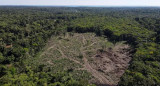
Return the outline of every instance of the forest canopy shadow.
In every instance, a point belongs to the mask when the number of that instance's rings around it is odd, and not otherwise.
[[[108,29],[103,29],[103,30],[97,27],[88,27],[90,28],[86,27],[88,28],[76,27],[68,27],[67,30],[67,32],[73,32],[80,33],[93,32],[98,36],[102,36],[102,35],[106,37],[107,37],[107,39],[111,42],[115,44],[116,43],[120,41],[126,41],[126,43],[131,45],[132,47],[136,47],[137,43],[138,45],[136,38],[136,37],[131,34],[122,34],[119,36],[114,34],[113,31],[112,31]]]

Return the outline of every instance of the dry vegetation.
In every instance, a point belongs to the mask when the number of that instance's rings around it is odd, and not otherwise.
[[[50,39],[47,44],[43,51],[39,54],[35,60],[31,59],[30,63],[32,66],[45,65],[46,67],[50,67],[53,72],[62,71],[70,71],[72,72],[74,76],[73,77],[77,78],[77,75],[79,78],[90,79],[91,84],[92,83],[101,84],[116,85],[119,81],[120,78],[124,72],[127,67],[130,60],[131,59],[129,53],[129,46],[124,44],[123,42],[115,44],[115,45],[108,41],[103,37],[97,37],[95,34],[91,33],[85,33],[81,34],[75,33],[67,33],[59,36],[55,36]]]

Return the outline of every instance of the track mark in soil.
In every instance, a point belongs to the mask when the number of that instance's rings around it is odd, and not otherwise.
[[[72,61],[81,65],[83,64],[78,61],[72,58],[66,56],[60,48],[58,49],[57,50],[61,53],[62,57],[64,57]],[[58,42],[61,44],[61,41]]]
[[[95,83],[99,84],[112,85],[117,85],[118,80],[124,72],[124,71],[127,67],[129,65],[128,63],[130,60],[130,53],[129,55],[128,51],[122,51],[129,48],[128,45],[122,46],[122,44],[118,44],[114,46],[112,50],[107,50],[107,49],[101,52],[97,51],[101,49],[101,47],[105,42],[97,38],[98,37],[94,38],[92,37],[93,35],[80,34],[76,34],[75,36],[70,37],[69,35],[64,37],[64,40],[62,36],[62,39],[54,41],[55,40],[49,42],[51,43],[47,46],[48,48],[39,56],[42,56],[46,54],[49,56],[50,56],[51,52],[48,51],[53,50],[58,50],[61,55],[60,56],[61,58],[65,58],[70,60],[77,64],[81,65],[83,67],[79,68],[75,68],[75,70],[85,70],[89,72],[94,78]],[[75,46],[74,43],[78,43],[78,41],[80,45],[76,47],[76,48],[75,52],[73,46]],[[78,56],[79,53],[83,55],[81,56],[84,58],[76,58],[73,56]],[[47,63],[53,65],[55,64],[50,60],[48,60]],[[70,40],[65,41],[66,37]],[[92,52],[91,54],[87,54],[88,52]],[[65,42],[67,43],[62,43]],[[113,74],[113,78],[112,76]],[[54,45],[53,43],[54,42]]]
[[[48,53],[49,50],[55,47],[55,45],[52,45],[52,46],[48,48],[43,52],[42,51],[42,55],[41,53],[39,57],[41,57],[47,53]]]
[[[105,77],[103,76],[105,75],[103,75],[96,70],[91,67],[87,59],[84,57],[83,60],[85,64],[84,65],[85,69],[93,75],[91,76],[93,76],[97,79],[98,79],[101,84],[110,84],[111,85],[110,81]]]
[[[83,55],[83,57],[84,65],[83,65],[86,70],[92,74],[92,76],[93,76],[102,84],[110,84],[111,85],[111,83],[110,82],[112,81],[109,81],[106,77],[103,76],[105,75],[103,75],[99,72],[93,68],[92,67],[89,63],[87,58],[85,57],[87,57],[83,49],[84,49],[91,46],[95,44],[96,42],[93,43],[85,47],[81,46],[81,51]],[[87,44],[86,43],[85,41],[86,41],[85,37],[83,35],[83,45]]]

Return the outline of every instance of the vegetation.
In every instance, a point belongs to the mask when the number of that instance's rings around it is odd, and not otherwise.
[[[56,37],[60,35],[65,35],[69,32],[79,33],[83,33],[90,32],[94,33],[98,36],[104,37],[108,40],[114,44],[121,41],[126,41],[126,44],[132,45],[132,60],[129,67],[125,72],[121,78],[121,80],[118,84],[121,86],[126,86],[135,85],[133,86],[142,85],[146,85],[150,86],[155,85],[155,86],[160,84],[160,44],[159,46],[160,40],[160,8],[122,8],[111,8],[77,7],[19,7],[14,6],[10,7],[4,6],[0,8],[0,85],[7,85],[11,86],[22,85],[26,86],[31,85],[35,86],[39,85],[60,86],[85,86],[89,85],[88,80],[79,80],[74,78],[76,73],[72,73],[65,71],[60,72],[56,69],[52,69],[52,71],[57,71],[59,72],[51,72],[51,68],[45,69],[45,65],[39,65],[35,67],[30,62],[30,60],[39,58],[45,49],[44,47],[49,39]],[[76,53],[77,56],[73,57],[80,60],[84,58],[82,53]],[[57,64],[62,61],[67,62],[65,58],[61,60],[56,60]],[[60,55],[58,51],[54,51],[55,55]],[[78,48],[79,46],[78,44],[77,46],[73,46],[73,48]],[[62,40],[66,41],[69,39],[64,39]],[[68,65],[73,64],[63,63]],[[58,40],[62,39],[60,36]],[[90,74],[87,74],[85,77]]]

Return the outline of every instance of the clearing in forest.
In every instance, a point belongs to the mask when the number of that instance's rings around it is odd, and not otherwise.
[[[58,36],[53,36],[48,42],[46,46],[43,50],[37,57],[37,58],[31,60],[29,64],[37,66],[41,65],[45,65],[46,69],[51,67],[51,71],[55,73],[55,72],[62,71],[68,71],[72,72],[73,76],[73,78],[78,79],[90,79],[90,82],[93,83],[104,85],[115,85],[119,82],[120,78],[128,66],[130,64],[128,64],[131,59],[129,52],[130,48],[130,47],[122,42],[116,43],[115,45],[108,41],[103,37],[98,37],[93,33],[81,33],[83,34],[75,33],[68,33]]]

